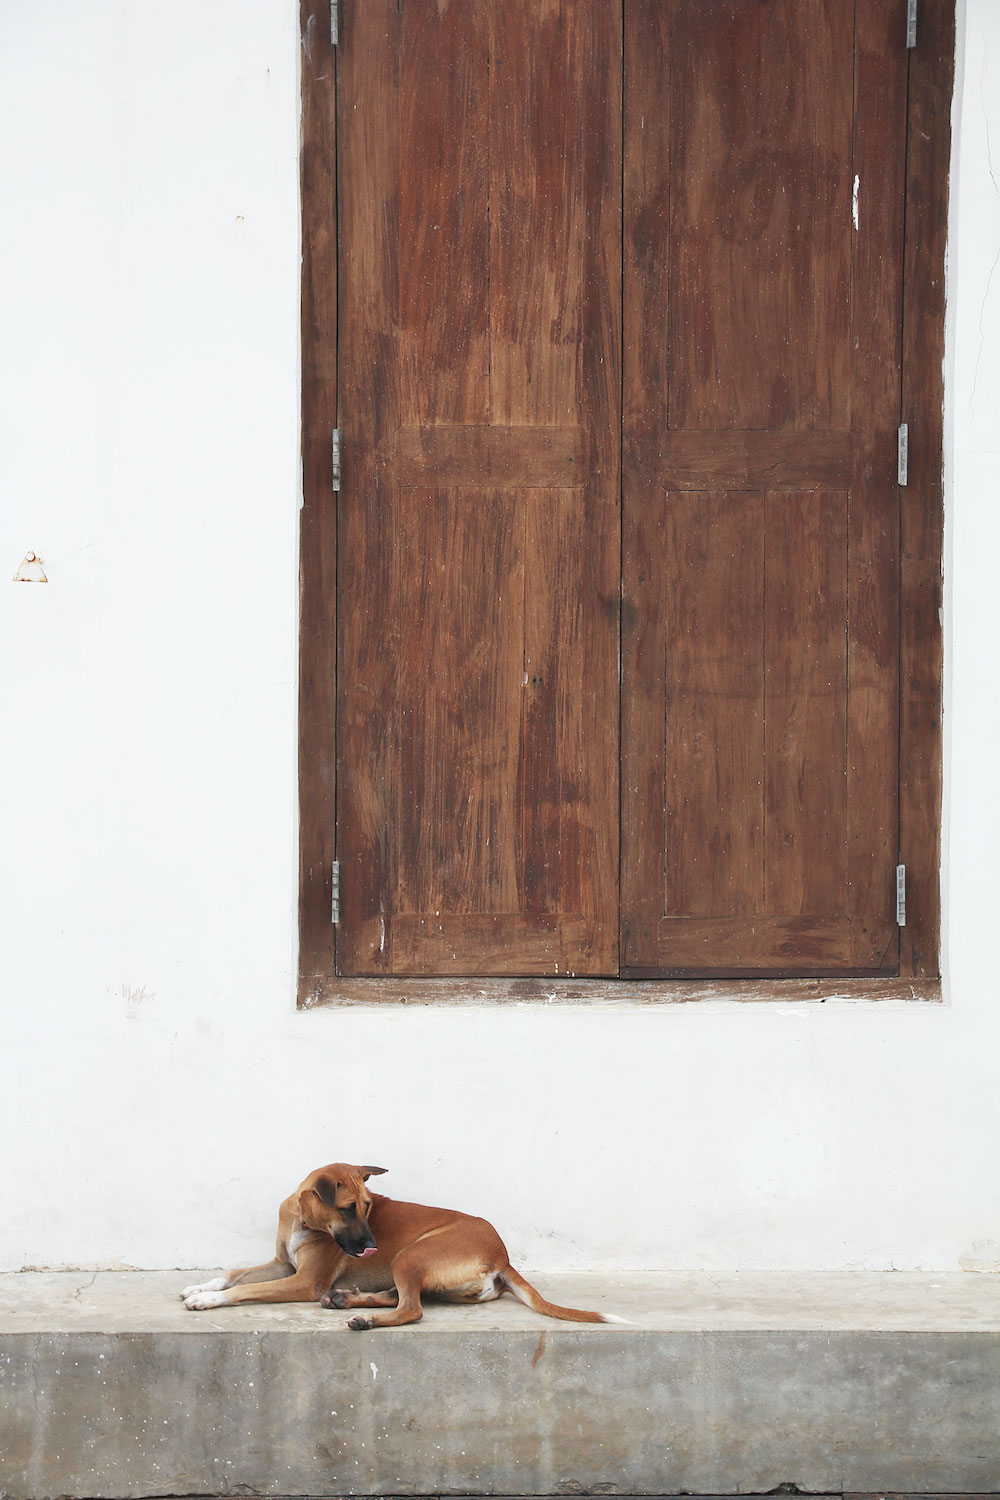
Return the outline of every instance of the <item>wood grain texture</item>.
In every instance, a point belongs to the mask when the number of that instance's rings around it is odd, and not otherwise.
[[[765,826],[764,845],[764,910],[789,914],[839,914],[844,910],[847,878],[847,640],[847,495],[768,495],[765,502],[764,619]],[[841,962],[850,962],[850,954],[838,953]]]
[[[857,966],[896,970],[898,959],[894,874],[898,849],[899,499],[896,477],[896,431],[900,420],[903,226],[907,71],[906,49],[899,46],[899,18],[892,8],[869,3],[857,6],[855,46],[855,124],[854,173],[859,182],[857,228],[852,236],[852,425],[856,441],[855,477],[849,500],[848,673],[848,914],[851,918]]]
[[[756,914],[764,909],[764,702],[764,500],[760,495],[670,495],[666,499],[665,547],[671,562],[666,597],[661,601],[665,676],[665,797],[666,815],[664,915],[710,917]]]
[[[626,0],[627,94],[621,99],[621,11],[559,0],[477,0],[448,5],[345,0],[340,60],[330,45],[328,6],[302,0],[303,448],[300,673],[300,1004],[356,993],[399,1000],[393,979],[334,979],[339,972],[430,974],[615,972],[618,541],[622,535],[621,968],[653,999],[657,974],[834,972],[936,976],[939,940],[943,277],[954,40],[954,0],[922,0],[918,49],[905,57],[896,10],[859,0],[854,41],[850,6]],[[329,432],[337,423],[337,115],[340,119],[341,323],[352,399],[343,413],[341,513],[332,504]],[[910,423],[910,486],[894,488],[894,430],[901,417]],[[897,856],[908,864],[908,926],[896,931],[890,878]],[[342,858],[345,919],[334,954],[329,867]],[[494,1000],[535,981],[482,978]],[[906,299],[899,296],[904,187]]]
[[[713,933],[720,972],[758,971],[787,972],[817,965],[875,973],[895,962],[891,900],[894,863],[897,634],[895,432],[898,416],[905,57],[883,6],[859,4],[855,49],[852,9],[834,4],[758,6],[638,0],[626,12],[624,623],[623,678],[623,928],[627,973],[711,966],[704,935]],[[655,907],[660,862],[666,878],[663,905]]]
[[[844,429],[849,423],[848,350],[850,247],[843,228],[850,195],[852,10],[839,0],[803,5],[800,0],[770,0],[769,4],[663,2],[669,14],[670,180],[669,295],[665,361],[666,407],[672,429]]]
[[[433,914],[469,910],[503,912],[517,909],[520,829],[514,797],[521,760],[519,730],[523,690],[518,668],[523,654],[525,555],[523,535],[511,522],[511,507],[506,493],[407,490],[393,501],[394,567],[388,601],[405,665],[394,690],[394,785],[385,789],[396,851],[396,882],[391,911],[391,937],[395,941],[395,917],[402,911]]]
[[[361,961],[357,936],[364,924],[379,920],[386,890],[396,881],[397,848],[389,834],[397,781],[393,739],[398,735],[391,709],[402,658],[402,633],[398,616],[383,605],[389,599],[393,573],[391,518],[393,475],[383,457],[400,422],[399,267],[391,248],[398,240],[400,207],[399,10],[393,0],[373,0],[363,6],[341,6],[338,56],[339,246],[342,284],[352,289],[341,301],[339,331],[342,382],[352,392],[341,419],[342,476],[339,496],[337,840],[342,873],[337,952],[338,972],[352,972]]]
[[[852,480],[853,446],[850,432],[771,432],[760,430],[711,431],[677,430],[635,423],[626,435],[626,455],[629,463],[643,469],[664,490],[774,490],[849,489]]]
[[[347,973],[447,972],[613,972],[617,967],[617,647],[620,409],[620,13],[604,5],[475,0],[464,6],[395,6],[377,1],[347,10],[341,51],[344,196],[342,246],[352,294],[341,327],[344,382],[361,397],[345,424],[351,463],[341,491],[341,769],[338,826],[344,870],[340,967]]]
[[[622,966],[656,955],[656,934],[665,903],[666,795],[663,602],[666,596],[669,561],[666,539],[666,502],[661,484],[660,438],[667,429],[666,382],[670,257],[663,251],[669,240],[671,179],[669,153],[661,148],[671,131],[672,95],[667,86],[670,10],[658,0],[628,0],[624,9],[626,84],[623,100],[623,435],[622,514],[621,871],[620,949]]]
[[[852,946],[850,923],[846,917],[822,917],[801,915],[759,916],[751,922],[738,918],[665,919],[658,925],[655,969],[660,972],[691,969],[694,954],[694,965],[702,971],[743,973],[774,970],[776,959],[787,972],[814,973],[851,964]]]
[[[468,911],[437,916],[430,914],[400,913],[394,919],[394,967],[397,974],[430,972],[447,976],[466,972],[470,942],[502,963],[505,971],[511,975],[545,973],[574,974],[579,954],[593,945],[593,920],[582,913],[485,913]]]
[[[900,858],[907,867],[907,921],[901,932],[900,974],[927,977],[940,974],[940,879],[942,772],[942,687],[943,391],[945,259],[951,138],[950,114],[954,75],[955,37],[954,0],[921,0],[919,47],[910,53],[909,74],[902,414],[909,426],[909,484],[901,493],[901,701]]]
[[[582,1003],[616,1012],[633,1007],[650,1007],[707,1002],[811,1004],[941,1004],[943,996],[940,979],[798,977],[790,979],[715,979],[709,978],[659,979],[535,978],[527,977],[468,979],[415,977],[386,979],[328,978],[317,981],[302,1002],[309,1008],[330,1005],[356,1007],[525,1006],[578,1006]]]
[[[393,460],[398,481],[403,486],[425,484],[430,480],[438,485],[465,488],[505,486],[518,489],[571,488],[586,484],[591,469],[587,432],[581,427],[441,425],[400,428],[395,435]]]
[[[325,0],[303,0],[300,6],[302,139],[300,168],[303,248],[301,322],[303,399],[302,420],[303,505],[300,517],[299,756],[299,975],[304,994],[317,977],[335,972],[334,931],[331,921],[332,863],[335,856],[336,667],[336,514],[332,484],[331,432],[337,423],[337,311],[335,57],[330,38],[330,12]]]
[[[399,94],[390,122],[400,133],[398,230],[386,224],[378,249],[394,259],[400,301],[390,314],[398,323],[400,422],[406,425],[482,423],[490,420],[490,170],[484,121],[489,115],[489,2],[469,0],[460,5],[430,5],[409,1],[400,10],[398,42]]]

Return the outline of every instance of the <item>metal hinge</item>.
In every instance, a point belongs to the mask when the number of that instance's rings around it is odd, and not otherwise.
[[[340,861],[333,861],[332,867],[331,921],[333,925],[338,925],[340,920]]]
[[[332,488],[333,492],[339,492],[341,479],[340,437],[339,428],[334,428],[332,432],[331,444],[332,466]]]
[[[901,486],[907,486],[908,464],[908,425],[904,423],[898,427],[897,438],[897,483]]]
[[[331,0],[331,42],[333,46],[337,46],[339,39],[339,0]],[[911,0],[911,3],[915,4],[915,0]]]
[[[907,0],[906,45],[908,49],[914,48],[916,44],[917,18],[917,0]]]
[[[906,927],[906,893],[905,864],[899,864],[896,868],[896,920],[899,927]]]

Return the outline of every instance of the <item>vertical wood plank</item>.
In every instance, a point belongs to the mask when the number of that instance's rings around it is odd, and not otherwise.
[[[341,7],[339,55],[341,86],[339,90],[341,277],[350,294],[341,300],[340,327],[344,384],[352,392],[342,419],[342,476],[339,507],[338,634],[338,839],[342,870],[341,924],[337,935],[339,973],[392,972],[392,929],[385,921],[385,891],[396,887],[398,847],[390,835],[396,782],[396,730],[391,711],[405,664],[403,625],[389,607],[398,540],[393,531],[395,481],[391,465],[392,436],[400,423],[399,299],[398,232],[400,205],[400,151],[399,8],[395,0],[367,0]],[[349,689],[345,691],[345,653],[350,664]]]
[[[573,132],[558,122],[544,135],[545,122],[532,123],[543,156],[539,202],[525,200],[535,190],[528,173],[503,169],[504,182],[513,189],[508,206],[544,226],[551,253],[546,268],[517,269],[517,243],[492,211],[485,236],[476,210],[464,219],[440,183],[418,185],[414,175],[395,196],[389,191],[369,213],[373,254],[362,253],[362,284],[382,285],[400,310],[397,329],[369,325],[362,340],[379,373],[369,416],[378,435],[366,479],[387,501],[387,511],[396,503],[391,467],[385,457],[407,401],[407,420],[414,424],[492,420],[516,426],[518,421],[542,421],[557,427],[580,420],[569,402],[558,403],[570,367],[566,347],[588,343],[572,319],[551,325],[560,347],[550,379],[516,341],[529,342],[522,312],[510,319],[503,340],[497,337],[498,318],[488,304],[496,290],[498,256],[505,254],[526,285],[535,278],[541,303],[569,285],[573,275],[558,263],[558,244],[568,242],[579,226],[555,211],[557,196],[543,190],[574,158]],[[904,416],[911,423],[911,487],[902,495],[902,596],[896,593],[903,628],[901,727],[903,737],[903,788],[898,806],[898,838],[910,872],[909,923],[903,934],[902,973],[937,973],[939,819],[940,802],[940,343],[943,334],[943,256],[946,208],[942,186],[947,164],[955,16],[951,0],[922,0],[921,50],[911,58],[909,166],[906,177],[908,228],[906,254],[908,289],[904,316]],[[328,11],[323,0],[303,0],[303,468],[305,489],[301,537],[302,638],[300,672],[300,997],[306,997],[309,977],[332,972],[332,932],[329,924],[329,864],[334,854],[323,798],[332,806],[334,767],[329,731],[334,705],[335,662],[315,645],[325,629],[329,633],[336,567],[336,526],[330,524],[332,506],[310,505],[310,496],[330,497],[328,432],[315,434],[336,424],[336,253],[325,277],[322,215],[313,215],[310,199],[330,203],[326,224],[334,222],[334,56],[325,37],[326,61],[316,49]],[[859,7],[857,94],[858,101],[859,228],[853,239],[855,280],[875,269],[868,305],[854,308],[855,377],[862,366],[881,382],[868,411],[855,410],[856,431],[864,439],[855,464],[856,484],[851,504],[849,563],[851,619],[861,627],[849,663],[851,733],[856,747],[850,757],[852,922],[858,927],[854,966],[891,966],[895,962],[895,932],[887,908],[866,927],[859,917],[866,878],[872,890],[876,881],[869,858],[866,864],[862,827],[874,817],[882,861],[892,842],[896,794],[878,745],[879,699],[889,656],[893,607],[879,602],[882,579],[900,562],[889,506],[864,511],[872,487],[881,484],[882,442],[887,435],[892,454],[897,408],[885,422],[888,358],[866,320],[891,302],[887,265],[894,253],[893,227],[884,216],[873,224],[871,184],[885,197],[894,190],[879,166],[889,148],[879,137],[888,135],[900,99],[898,74],[893,66],[882,76],[878,53],[894,20]],[[664,716],[660,717],[640,770],[628,747],[649,739],[648,714],[639,712],[645,681],[647,698],[656,696],[652,663],[666,660],[661,621],[652,602],[659,591],[664,598],[668,505],[633,475],[626,476],[624,605],[626,676],[631,663],[636,695],[621,705],[628,774],[642,778],[645,802],[654,814],[666,801]],[[667,416],[663,389],[668,347],[668,259],[659,254],[663,226],[669,215],[670,156],[626,147],[624,186],[629,252],[625,257],[625,306],[641,310],[643,336],[627,360],[624,377],[627,421],[649,427],[651,403]],[[664,116],[663,68],[669,63],[669,6],[655,0],[629,0],[625,20],[628,36],[639,43],[630,56],[626,130],[632,140],[649,130],[649,116],[635,104],[643,92],[632,84],[645,75],[651,101]],[[491,245],[486,285],[468,288],[463,310],[422,323],[418,297],[409,295],[421,283],[429,285],[439,265],[432,231],[425,226],[446,223],[449,242],[468,240],[462,256],[475,261],[477,236]],[[392,44],[368,46],[369,78],[376,76],[372,64],[388,63],[392,88],[380,90],[386,123],[366,123],[364,149],[355,155],[371,163],[391,157],[392,131],[414,107],[389,97],[396,86],[405,100],[406,68],[393,75]],[[448,119],[472,117],[478,108],[475,90],[444,65],[436,99],[442,106],[429,122],[429,133],[442,150],[448,140]],[[788,429],[816,422],[818,386],[810,391],[785,371],[781,390],[771,390],[769,418]],[[622,832],[625,879],[647,892],[645,921],[651,923],[656,905],[648,900],[649,844],[641,845],[639,816],[627,788]],[[360,526],[370,543],[371,558],[382,558],[370,572],[377,597],[394,572],[407,566],[406,551],[389,539],[387,513]],[[361,655],[363,692],[392,694],[400,668],[388,667],[386,650],[379,655],[374,633],[388,622],[374,617]],[[407,287],[394,285],[395,268],[384,261],[384,248],[407,215],[421,236],[413,243],[413,276]],[[539,824],[558,839],[561,796],[559,776],[547,765],[537,781]],[[585,236],[589,254],[579,275],[599,299],[609,243],[609,233]],[[388,744],[399,726],[384,714],[375,729],[377,754],[388,774],[392,757]],[[769,691],[774,690],[778,658],[771,644],[776,629],[773,611],[764,605]],[[773,506],[786,504],[789,494],[764,501],[764,529],[775,546],[780,522]],[[779,836],[771,805],[780,801],[774,780],[769,781],[764,850]],[[379,880],[401,874],[384,839],[377,840]],[[786,607],[820,618],[825,612],[815,595],[810,603],[807,586]],[[388,39],[401,8],[371,0]],[[593,459],[598,473],[615,460],[610,443],[597,434]],[[565,6],[546,0],[541,21],[557,28],[565,24]],[[328,127],[324,149],[310,153],[310,117]],[[590,387],[590,410],[600,410],[603,355],[594,361],[598,383]],[[764,593],[773,607],[781,586],[765,562]],[[565,711],[547,703],[538,724],[547,724],[546,731],[565,718]],[[530,514],[517,496],[517,534],[526,538]],[[540,614],[534,628],[540,642],[551,632],[553,614]],[[855,792],[863,783],[879,784],[867,805],[858,805]],[[457,32],[442,31],[442,52],[458,54]],[[538,537],[538,562],[564,522]],[[388,627],[401,648],[408,622],[398,619]],[[371,831],[392,803],[365,811]],[[654,850],[652,873],[662,894],[664,841],[657,871]],[[372,920],[379,906],[362,892],[357,896]],[[807,800],[796,816],[814,821],[816,807]],[[540,890],[551,876],[551,863],[533,877]],[[415,372],[426,362],[433,371],[430,382],[421,382]],[[446,23],[460,7],[438,8],[438,22]],[[588,373],[583,360],[573,375],[585,389]],[[794,735],[818,738],[795,717]],[[592,330],[592,348],[607,332],[607,322]],[[558,546],[550,546],[546,566],[559,566]],[[791,780],[801,744],[782,771]],[[823,528],[822,513],[806,522],[803,508],[801,525]],[[769,717],[766,735],[772,745],[779,725]],[[586,497],[587,524],[592,524],[593,486]],[[402,25],[416,16],[416,7],[402,7]],[[826,565],[815,550],[806,571]],[[518,406],[546,416],[511,416]],[[610,349],[609,366],[613,381],[618,350]],[[634,901],[623,921],[635,921],[639,908]],[[835,849],[824,853],[817,865],[840,857]],[[345,6],[344,29],[350,31],[352,6]],[[493,90],[501,88],[500,69],[490,76]],[[525,71],[534,65],[518,56],[514,64]],[[478,812],[468,826],[482,831]],[[777,869],[767,851],[765,870]],[[880,794],[889,788],[889,813]],[[457,148],[469,154],[467,136]],[[767,887],[767,904],[779,898]],[[496,153],[487,176],[496,175]],[[342,773],[352,775],[346,754]],[[512,878],[506,864],[500,880]]]
[[[666,792],[664,676],[666,645],[663,605],[667,589],[666,496],[645,467],[627,460],[622,475],[622,668],[621,951],[623,967],[649,961],[656,952],[658,928],[665,904]],[[623,421],[627,438],[641,431],[656,453],[660,430],[668,422],[666,375],[668,351],[669,236],[671,92],[667,85],[670,8],[659,0],[627,0],[625,7],[625,51],[623,217]]]
[[[670,136],[670,294],[666,397],[672,428],[802,430],[844,428],[849,414],[849,299],[850,249],[846,211],[850,198],[851,83],[853,7],[842,2],[804,5],[800,0],[704,5],[670,0],[669,93],[673,102]]]
[[[300,520],[299,751],[299,999],[304,1003],[315,989],[315,980],[334,973],[334,930],[331,919],[332,865],[335,854],[336,674],[336,513],[332,482],[331,433],[337,422],[336,59],[330,37],[330,10],[327,0],[300,0],[302,142],[300,164],[303,257],[301,310],[303,503]]]
[[[620,388],[620,7],[563,0],[471,0],[467,6],[394,5],[347,6],[342,51],[344,310],[341,328],[345,386],[352,389],[341,500],[341,735],[339,825],[345,870],[340,961],[343,972],[608,973],[617,969],[618,789],[617,785]]]
[[[663,252],[669,241],[671,176],[669,147],[672,119],[672,94],[669,85],[669,22],[672,8],[660,0],[627,0],[625,11],[625,50],[628,72],[624,102],[623,233],[625,237],[623,264],[623,294],[625,323],[631,336],[624,343],[623,419],[627,433],[649,426],[651,415],[656,412],[664,429],[669,425],[667,370],[670,255]],[[634,507],[625,504],[626,519]]]
[[[507,791],[517,782],[522,687],[519,672],[523,634],[524,562],[522,539],[511,526],[509,500],[503,493],[406,490],[399,496],[396,523],[399,537],[391,595],[408,668],[400,677],[394,711],[399,740],[392,823],[399,854],[395,909],[400,913],[504,912],[517,908],[516,872],[517,810]],[[443,858],[439,830],[448,829],[447,849]],[[497,650],[498,641],[514,645],[514,651]]]
[[[539,914],[558,909],[589,912],[594,909],[593,870],[605,873],[605,892],[613,871],[606,827],[595,831],[591,819],[594,766],[607,766],[608,755],[595,742],[610,739],[599,683],[589,678],[584,644],[589,624],[588,600],[581,588],[580,559],[586,555],[589,540],[578,491],[524,493],[524,678],[521,721],[523,777],[519,789],[524,909]],[[609,928],[604,948],[616,948],[617,910],[614,904],[604,916]]]
[[[479,423],[490,420],[489,278],[490,178],[485,122],[489,112],[489,0],[462,0],[461,4],[441,6],[408,3],[402,7],[400,22],[400,142],[399,295],[400,419],[403,424]]]
[[[626,15],[626,115],[625,256],[624,697],[623,915],[627,972],[880,972],[896,963],[891,879],[895,863],[898,630],[898,509],[893,456],[899,397],[902,175],[906,64],[896,10],[864,0],[848,8],[825,0],[815,5],[630,1]],[[740,663],[749,636],[734,644],[733,683],[719,680],[716,619],[726,640],[751,629],[751,617],[730,620],[729,588],[759,593],[753,627],[763,637],[760,756],[764,806],[726,831],[726,800],[757,730],[740,719]],[[722,558],[763,532],[761,578],[726,579]],[[656,919],[657,857],[667,863],[667,900]],[[686,735],[671,736],[671,698],[675,716],[690,715]],[[690,509],[671,491],[671,476],[682,478]],[[690,748],[708,745],[708,762],[696,763]],[[683,685],[670,679],[675,660],[683,665]]]
[[[898,962],[898,930],[895,923],[894,875],[898,842],[899,500],[896,478],[896,431],[900,418],[903,205],[907,68],[906,49],[899,44],[900,16],[896,8],[866,3],[856,8],[854,173],[857,179],[857,227],[854,233],[852,340],[853,429],[855,436],[855,472],[849,505],[849,654],[848,879],[855,962],[859,967],[894,970]]]
[[[525,909],[542,912],[558,901],[563,910],[582,910],[595,922],[594,950],[582,958],[592,973],[618,971],[619,844],[619,670],[621,354],[621,5],[575,5],[563,0],[505,0],[492,8],[491,97],[491,410],[495,423],[558,424],[576,420],[587,434],[589,484],[557,494],[524,491],[526,545],[524,754],[521,785]]]
[[[766,769],[765,910],[787,914],[838,915],[844,912],[847,874],[847,495],[785,493],[766,496],[765,605],[765,763]]]
[[[907,921],[901,932],[900,976],[928,977],[940,974],[940,877],[942,776],[941,719],[943,654],[941,620],[942,586],[943,490],[942,481],[945,266],[951,138],[950,115],[954,76],[955,38],[955,0],[921,0],[918,44],[909,61],[902,414],[909,427],[909,483],[901,495],[902,569],[900,857],[907,867]]]
[[[746,916],[764,910],[763,868],[764,668],[764,500],[760,494],[710,495],[672,494],[667,501],[666,547],[671,563],[664,610],[666,653],[666,897],[664,911],[667,916]]]

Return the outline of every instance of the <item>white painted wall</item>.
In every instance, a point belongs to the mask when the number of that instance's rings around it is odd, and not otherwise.
[[[295,1013],[295,790],[298,467],[297,21],[295,0],[175,0],[168,8],[114,0],[8,0],[0,9],[0,148],[3,154],[0,587],[3,652],[3,1202],[0,1265],[207,1265],[266,1253],[276,1203],[310,1167],[335,1157],[388,1165],[387,1191],[488,1212],[525,1266],[803,1267],[1000,1267],[1000,985],[995,954],[998,890],[997,559],[1000,553],[1000,13],[994,0],[968,0],[961,13],[949,319],[947,1005],[701,1006],[612,1012],[540,1008]],[[29,547],[44,556],[48,586],[7,582]]]

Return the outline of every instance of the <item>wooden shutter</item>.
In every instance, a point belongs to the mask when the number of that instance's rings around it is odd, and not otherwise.
[[[902,6],[863,0],[627,0],[625,52],[624,314],[623,967],[631,975],[876,972],[896,967],[898,941],[893,897],[897,826],[899,492],[896,480],[896,432],[900,417],[900,336],[906,77]]]
[[[608,974],[618,969],[618,634],[620,567],[621,7],[606,0],[361,0],[343,6],[338,61],[341,479],[338,546],[338,842],[342,894],[336,959],[341,974]]]

